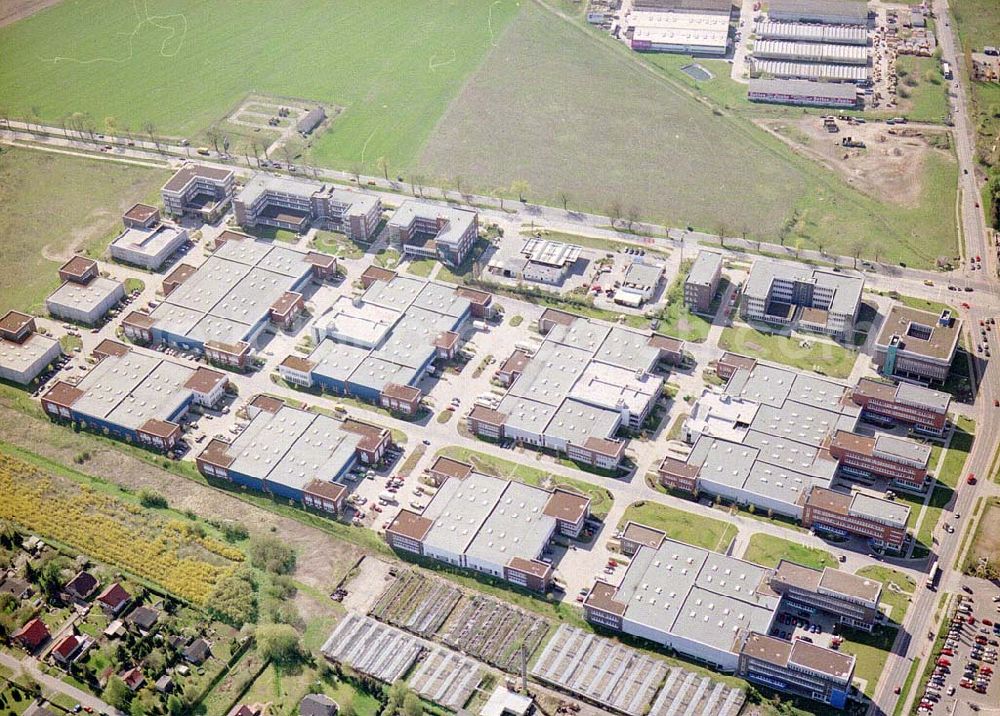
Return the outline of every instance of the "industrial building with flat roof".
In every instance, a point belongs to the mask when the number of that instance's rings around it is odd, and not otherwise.
[[[875,362],[882,376],[931,384],[943,384],[947,378],[959,344],[962,322],[948,309],[939,314],[923,311],[899,304],[893,304],[884,322],[875,343]]]
[[[229,232],[232,236],[194,271],[185,276],[182,283],[171,282],[171,289],[161,303],[148,315],[132,312],[122,323],[126,334],[132,340],[166,344],[205,353],[213,362],[238,367],[245,365],[257,337],[275,317],[289,293],[301,295],[305,286],[314,278],[324,278],[331,275],[335,261],[331,256],[301,252],[291,248]]]
[[[633,11],[626,17],[626,35],[633,50],[651,52],[667,52],[702,55],[723,55],[728,51],[730,18],[728,14],[667,11]]]
[[[632,7],[635,11],[663,11],[701,13],[710,13],[723,14],[728,17],[731,13],[733,8],[733,0],[633,0]]]
[[[228,380],[224,374],[207,368],[194,368],[168,360],[157,354],[148,354],[134,350],[103,352],[103,358],[75,385],[62,381],[55,383],[41,398],[43,410],[54,420],[72,421],[83,427],[161,451],[172,449],[181,437],[180,420],[193,405],[213,406],[221,400]]]
[[[709,251],[701,250],[696,257],[685,280],[684,289],[684,303],[693,312],[705,314],[709,312],[720,282],[723,263],[723,258],[721,254]]]
[[[461,331],[472,314],[472,303],[453,285],[391,273],[387,278],[372,278],[364,294],[356,300],[341,296],[311,329],[317,346],[307,358],[292,356],[279,366],[279,371],[286,380],[306,387],[317,386],[331,393],[351,396],[381,405],[395,412],[411,415],[417,412],[422,394],[417,385],[436,359],[450,360],[457,352]]]
[[[161,188],[161,197],[167,214],[177,217],[188,215],[195,215],[207,222],[213,222],[220,218],[231,201],[235,188],[235,170],[188,163],[179,169]]]
[[[858,96],[856,88],[852,85],[839,83],[789,79],[750,79],[748,89],[748,100],[758,102],[808,106],[843,108],[855,108],[858,104]]]
[[[136,210],[134,206],[130,211],[123,216],[124,231],[112,241],[109,247],[109,254],[116,260],[152,271],[158,270],[188,239],[188,231],[176,225],[159,221],[157,212],[155,221],[139,222],[131,220],[128,215]]]
[[[539,319],[539,328],[547,337],[534,353],[519,360],[520,366],[507,392],[494,410],[478,404],[468,416],[469,428],[474,433],[495,439],[508,439],[562,453],[575,461],[611,470],[617,469],[623,457],[625,442],[617,437],[620,428],[638,432],[662,392],[663,378],[652,373],[661,361],[679,362],[683,349],[680,341],[558,312],[547,312]]]
[[[381,200],[375,195],[344,189],[310,180],[257,172],[235,197],[233,204],[237,222],[244,227],[268,226],[302,233],[311,226],[341,231],[354,241],[372,241],[381,217]]]
[[[548,590],[553,574],[553,565],[543,555],[555,533],[578,538],[589,515],[590,498],[561,488],[552,491],[471,471],[466,477],[448,477],[421,513],[402,509],[386,529],[385,539],[393,548],[505,579],[521,586],[538,591]]]
[[[768,19],[773,21],[865,26],[867,25],[869,13],[867,3],[862,0],[770,0],[767,10]]]
[[[912,426],[915,431],[933,435],[941,435],[946,427],[951,401],[950,394],[912,383],[902,382],[894,384],[868,378],[862,378],[852,393],[852,400],[862,408],[862,418],[867,421],[885,425],[894,425],[900,423]]]
[[[829,271],[770,259],[757,259],[752,266],[740,299],[740,316],[746,320],[757,320],[831,335],[843,340],[852,340],[854,333],[854,326],[861,304],[864,287],[864,276],[858,273]]]
[[[856,65],[867,65],[869,52],[867,46],[834,44],[813,42],[800,42],[772,39],[760,39],[755,42],[753,49],[756,58],[801,62]]]
[[[59,341],[37,333],[33,316],[12,310],[0,317],[0,379],[24,385],[31,382],[62,354]]]
[[[405,200],[393,214],[387,223],[389,240],[409,256],[438,259],[449,266],[457,266],[463,262],[478,237],[478,213],[474,211],[410,200]]]
[[[617,289],[614,299],[616,303],[633,307],[638,307],[654,298],[663,278],[664,270],[663,265],[652,263],[647,263],[640,259],[634,259],[627,267],[621,280],[621,286]]]
[[[667,455],[658,468],[662,485],[689,493],[701,492],[801,520],[809,496],[815,489],[830,489],[837,476],[868,482],[879,476],[907,489],[922,489],[930,448],[912,440],[881,434],[871,437],[855,434],[862,409],[851,400],[851,389],[833,381],[788,369],[753,361],[732,371],[724,390],[706,389],[695,403],[683,425],[684,440],[694,446],[684,460]]]
[[[120,282],[100,276],[99,267],[96,261],[82,256],[74,256],[59,269],[59,275],[64,283],[46,298],[46,308],[51,315],[57,318],[87,325],[94,325],[100,321],[111,308],[124,298],[124,285]]]
[[[230,481],[247,488],[297,502],[322,511],[336,513],[341,510],[347,490],[342,479],[356,463],[375,464],[381,462],[391,439],[387,429],[346,418],[336,418],[290,407],[279,400],[259,398],[252,401],[247,410],[251,422],[231,443],[214,438],[196,458],[198,469],[206,476]]]
[[[652,534],[659,533],[661,537],[637,546],[619,587],[597,579],[583,602],[586,619],[594,624],[659,643],[722,671],[740,673],[740,656],[747,640],[754,634],[769,634],[776,614],[790,606],[827,614],[846,625],[870,631],[878,615],[882,583],[830,568],[820,571],[782,560],[776,570],[666,538],[660,530],[644,527]]]

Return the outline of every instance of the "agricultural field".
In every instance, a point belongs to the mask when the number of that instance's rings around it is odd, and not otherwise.
[[[762,533],[756,533],[751,538],[742,559],[767,567],[775,567],[782,560],[786,560],[815,569],[822,569],[827,566],[834,567],[838,564],[832,554],[825,550],[805,546],[788,540]]]
[[[60,284],[56,269],[78,249],[94,255],[101,255],[116,229],[120,227],[120,216],[135,202],[149,199],[169,176],[165,171],[106,161],[101,161],[27,149],[3,147],[0,151],[0,234],[4,242],[3,254],[5,262],[20,267],[20,271],[6,271],[0,274],[0,289],[4,310],[11,308],[33,312],[43,311],[45,297]]]
[[[835,378],[845,378],[849,376],[858,357],[858,353],[842,346],[813,336],[803,337],[791,337],[777,333],[772,333],[756,330],[753,326],[743,325],[724,328],[719,341],[719,348],[753,356],[769,361],[780,363],[805,371],[813,371]],[[801,341],[807,341],[807,348],[801,345]]]
[[[0,516],[28,530],[62,543],[159,585],[169,592],[199,605],[204,605],[218,582],[230,574],[245,558],[241,551],[219,540],[190,529],[184,521],[162,515],[65,477],[43,469],[5,449],[0,455]]]
[[[621,530],[627,522],[632,521],[664,531],[669,538],[719,552],[724,552],[729,544],[736,536],[738,529],[733,525],[724,521],[704,517],[688,511],[678,509],[656,502],[639,501],[628,506],[618,526]]]
[[[55,124],[71,112],[87,113],[103,130],[107,116],[119,127],[140,131],[147,122],[166,135],[195,137],[237,107],[248,94],[317,102],[342,110],[328,129],[313,141],[313,161],[341,166],[359,163],[374,172],[378,156],[387,157],[391,171],[408,166],[470,71],[475,68],[518,11],[516,0],[433,0],[417,3],[383,0],[304,1],[282,8],[280,21],[276,21],[274,4],[265,0],[228,1],[208,4],[194,0],[157,0],[136,4],[107,0],[87,0],[62,4],[0,30],[0,46],[4,46],[4,62],[0,70],[0,95],[8,112],[16,117],[37,115]]]

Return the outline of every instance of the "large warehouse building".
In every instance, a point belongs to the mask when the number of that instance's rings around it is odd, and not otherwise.
[[[860,26],[826,25],[789,22],[762,21],[755,24],[755,33],[758,38],[764,40],[782,40],[798,42],[827,43],[842,45],[857,45],[864,46],[868,44],[868,32],[866,27]]]
[[[771,0],[767,7],[768,18],[772,21],[864,26],[868,24],[869,13],[867,3],[861,0]]]
[[[401,510],[386,530],[385,539],[394,548],[505,579],[517,585],[538,591],[546,591],[552,582],[553,568],[551,561],[543,557],[550,541],[557,533],[573,538],[578,537],[589,514],[590,498],[559,488],[553,491],[473,472],[463,478],[449,477],[439,488],[426,508],[420,513],[405,509]]]
[[[343,189],[309,180],[261,173],[256,173],[235,198],[233,204],[237,222],[244,227],[268,226],[302,233],[311,226],[341,231],[354,241],[372,241],[381,217],[381,200],[375,195]]]
[[[755,44],[753,50],[755,58],[799,62],[858,65],[868,65],[868,47],[850,44],[836,44],[816,42],[801,42],[773,39],[760,39]]]
[[[455,356],[463,328],[472,315],[472,303],[462,292],[451,285],[388,272],[387,280],[374,279],[360,299],[340,297],[312,329],[317,346],[307,358],[291,356],[279,366],[280,373],[288,381],[308,387],[317,386],[330,393],[351,396],[381,405],[395,412],[411,415],[417,412],[422,394],[417,385],[436,359],[447,360]]]
[[[121,344],[114,344],[119,350],[104,352],[99,363],[75,385],[59,380],[41,398],[43,410],[53,419],[71,421],[85,428],[105,433],[117,438],[160,450],[171,450],[181,437],[180,420],[193,405],[215,406],[221,399],[228,380],[222,373],[202,367],[194,368],[165,359],[160,355],[131,350]]]
[[[630,38],[630,46],[632,50],[650,52],[667,52],[700,55],[723,55],[728,51],[730,15],[667,11],[658,12],[634,11],[628,15],[626,22],[626,36]]]
[[[358,462],[371,465],[381,462],[391,439],[389,430],[347,418],[336,418],[286,406],[282,401],[259,395],[246,409],[251,422],[231,443],[214,438],[196,458],[198,469],[206,476],[228,480],[249,489],[264,492],[327,512],[337,513],[341,510],[347,490],[343,483],[344,476]]]
[[[468,417],[470,431],[495,439],[509,439],[565,454],[573,460],[611,470],[617,469],[623,457],[625,441],[618,438],[619,429],[638,431],[662,392],[663,378],[652,373],[660,362],[679,363],[684,345],[678,340],[610,325],[549,309],[539,319],[539,328],[547,336],[539,348],[523,360],[511,387],[494,410],[478,404]]]
[[[809,80],[823,82],[839,82],[859,84],[864,84],[870,80],[871,71],[868,66],[843,64],[800,62],[784,60],[757,58],[752,57],[750,63],[752,77],[771,77],[779,79],[788,79]]]
[[[741,648],[752,634],[768,634],[782,603],[808,604],[809,611],[827,613],[843,623],[870,630],[875,622],[882,583],[828,568],[822,572],[782,561],[776,571],[756,564],[669,539],[661,531],[642,526],[649,535],[631,559],[619,587],[597,580],[584,600],[585,617],[594,624],[662,644],[721,671],[739,672]]]
[[[229,238],[197,269],[173,280],[168,295],[149,315],[133,312],[122,322],[126,335],[134,341],[160,343],[205,353],[213,362],[240,368],[245,366],[257,336],[277,317],[285,318],[285,307],[298,305],[304,288],[311,280],[327,278],[334,272],[335,260],[331,256],[299,251],[227,231]]]
[[[850,109],[858,107],[858,96],[856,88],[852,84],[785,79],[751,79],[748,88],[748,100],[756,102]]]
[[[74,256],[60,268],[59,275],[63,281],[62,285],[46,298],[46,308],[53,317],[87,325],[95,325],[116,305],[124,298],[124,286],[121,282],[99,276],[98,262],[81,256]]]

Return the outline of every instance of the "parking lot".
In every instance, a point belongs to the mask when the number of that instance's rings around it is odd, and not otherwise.
[[[1000,645],[1000,625],[996,621],[1000,616],[1000,590],[986,582],[978,582],[986,587],[974,590],[966,584],[963,593],[958,596],[950,617],[947,634],[942,646],[932,654],[935,666],[928,682],[918,697],[918,713],[971,714],[1000,703],[1000,688],[996,684],[995,673]]]

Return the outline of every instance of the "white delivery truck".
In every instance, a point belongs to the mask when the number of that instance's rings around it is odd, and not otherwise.
[[[396,504],[396,497],[392,492],[384,491],[380,493],[378,498],[380,502],[388,504]]]

